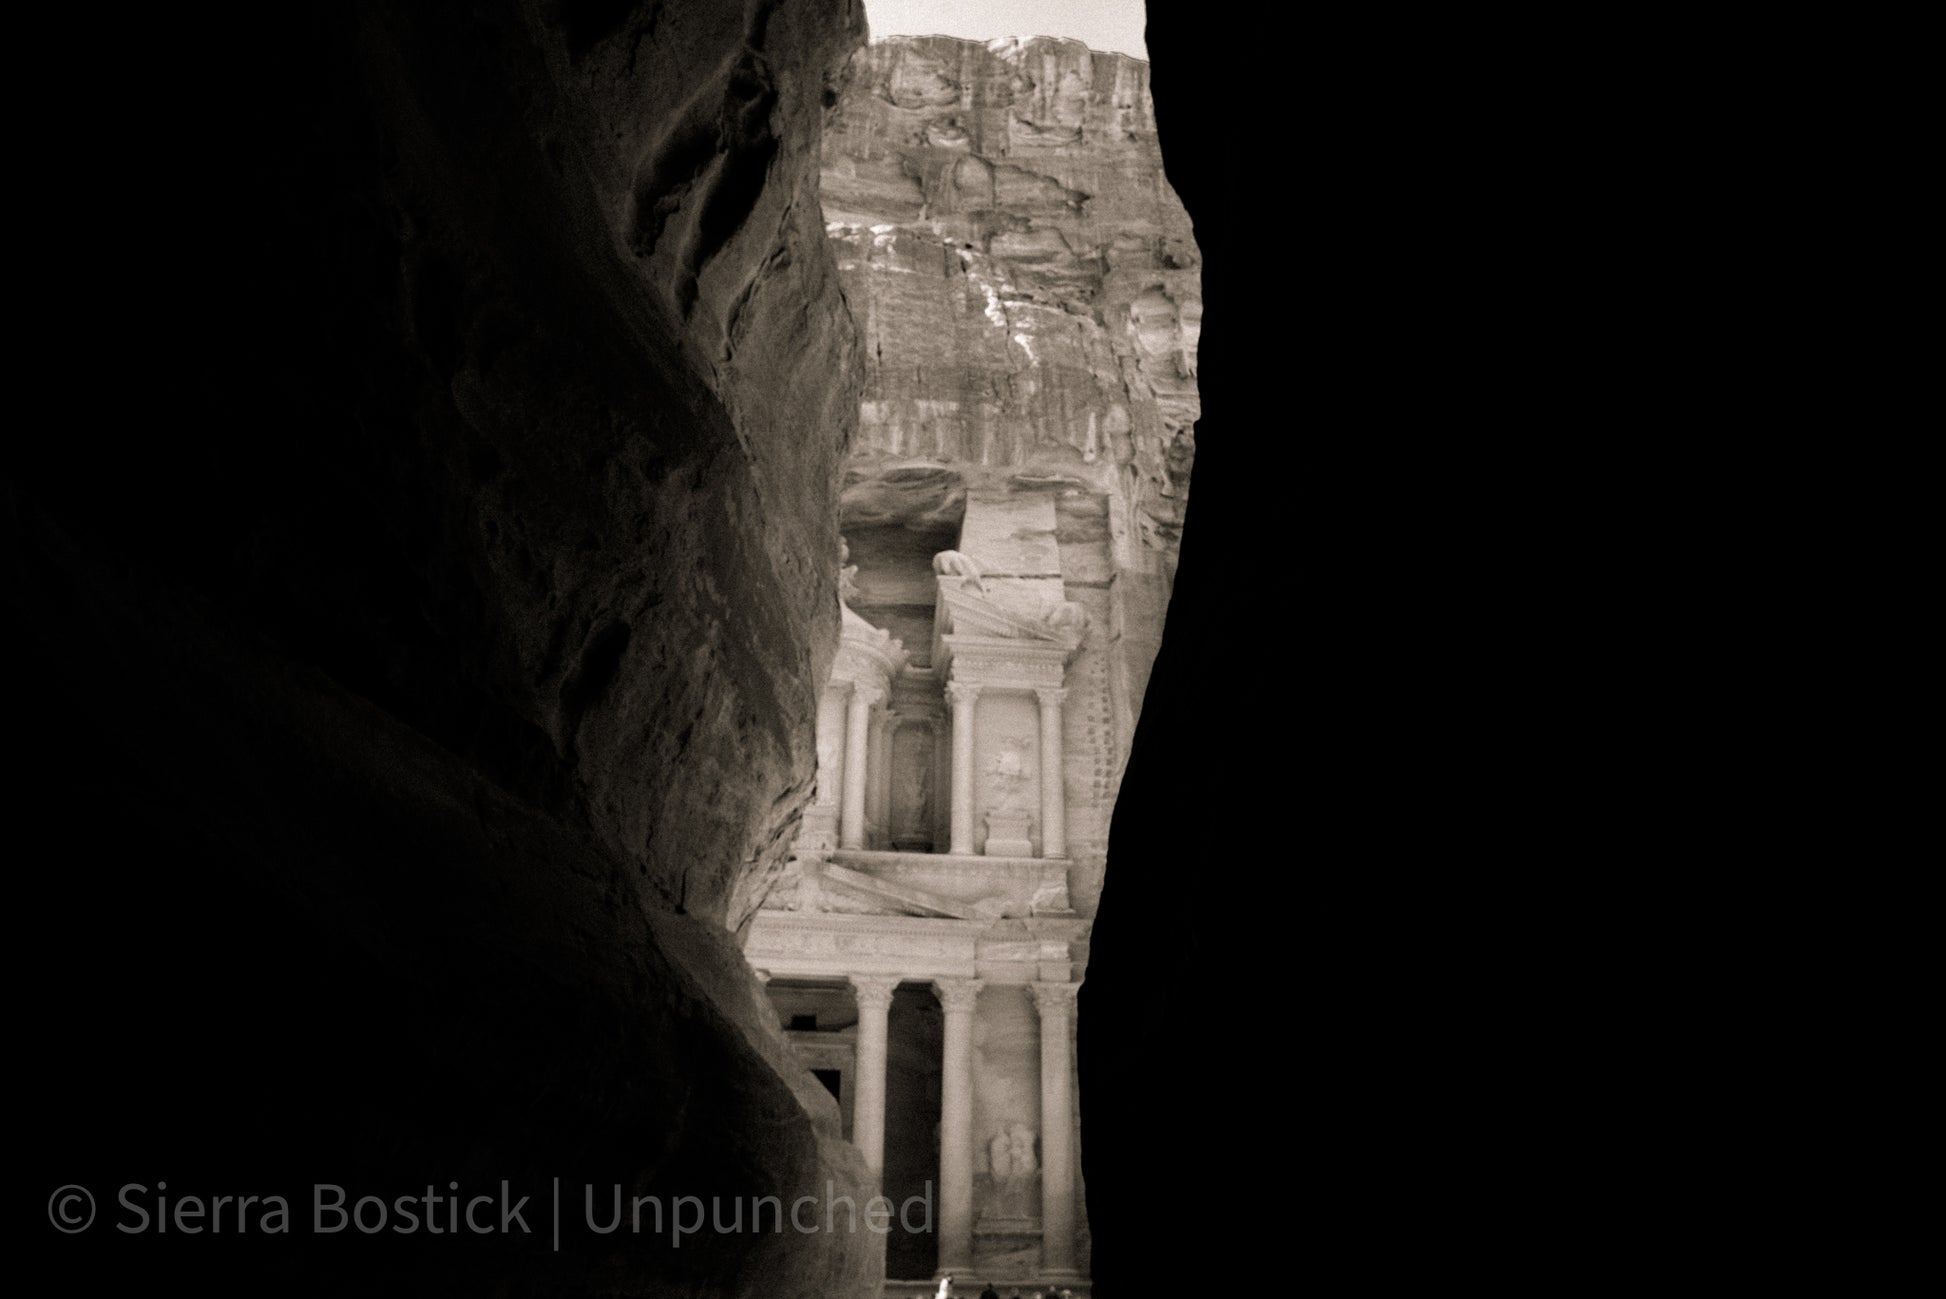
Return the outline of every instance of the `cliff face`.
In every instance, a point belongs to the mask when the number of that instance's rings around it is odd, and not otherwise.
[[[49,395],[85,415],[11,456],[0,500],[13,679],[35,683],[14,720],[41,748],[15,795],[67,841],[22,887],[44,967],[76,972],[27,1016],[36,1115],[75,1139],[34,1176],[94,1182],[106,1213],[119,1182],[161,1178],[199,1194],[285,1194],[303,1217],[313,1181],[389,1197],[449,1182],[542,1195],[551,1178],[656,1195],[868,1195],[830,1098],[790,1060],[726,929],[811,788],[815,699],[836,641],[837,487],[863,376],[814,197],[823,102],[864,31],[857,5],[826,0],[660,5],[514,0],[404,5],[279,3],[252,14],[248,55],[219,13],[143,11],[103,32],[98,69],[114,122],[63,141],[37,166],[64,213],[39,258],[60,280],[24,308],[42,329],[30,367]],[[422,1235],[363,1251],[301,1232],[191,1261],[203,1293],[531,1293],[867,1295],[880,1275],[882,1242],[870,1232],[694,1237],[683,1243],[573,1232],[555,1255],[540,1234],[445,1250]],[[63,1263],[106,1282],[149,1273],[160,1248],[101,1227]]]
[[[860,424],[845,470],[843,523],[864,577],[895,565],[899,529],[934,550],[958,544],[994,578],[1050,584],[1050,596],[1086,609],[1089,632],[1071,670],[1066,743],[1072,898],[1088,916],[1102,887],[1109,817],[1168,604],[1193,455],[1201,266],[1187,216],[1164,177],[1145,63],[1059,39],[979,43],[952,38],[890,36],[855,54],[823,138],[822,204],[846,297],[863,333],[864,382]],[[925,632],[883,617],[882,623],[915,646]]]
[[[823,204],[847,293],[865,333],[865,393],[853,471],[870,474],[874,463],[934,459],[989,472],[972,478],[1062,474],[1112,492],[1128,508],[1117,550],[1125,567],[1166,569],[1179,532],[1196,416],[1195,351],[1201,312],[1198,258],[1186,213],[1164,178],[1145,63],[1057,39],[980,43],[949,38],[890,37],[857,53],[823,147]]]

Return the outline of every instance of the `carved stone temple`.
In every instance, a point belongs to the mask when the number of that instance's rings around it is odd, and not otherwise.
[[[896,36],[861,51],[826,126],[821,180],[826,226],[867,351],[861,423],[843,481],[842,638],[817,717],[817,784],[786,869],[748,925],[745,952],[799,1057],[837,1097],[846,1131],[895,1205],[932,1185],[936,1217],[929,1232],[894,1231],[887,1241],[887,1295],[933,1294],[927,1279],[952,1272],[969,1295],[990,1280],[1007,1293],[1055,1284],[1088,1294],[1088,1236],[1081,1179],[1074,1025],[1092,918],[1103,886],[1109,818],[1169,595],[1191,455],[1200,280],[1188,220],[1161,172],[1145,63],[1059,40],[992,43]]]

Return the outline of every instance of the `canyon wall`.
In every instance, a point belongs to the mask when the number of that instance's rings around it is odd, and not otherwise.
[[[1303,1187],[1340,1188],[1340,1165],[1317,1152],[1342,1134],[1362,1170],[1368,1145],[1439,1086],[1388,1059],[1346,1073],[1347,1086],[1380,1098],[1364,1113],[1299,1100],[1307,1081],[1401,1031],[1356,990],[1400,955],[1390,937],[1401,894],[1389,838],[1373,846],[1373,826],[1416,817],[1421,783],[1385,780],[1402,764],[1370,756],[1415,733],[1375,725],[1401,686],[1385,678],[1416,640],[1379,615],[1376,632],[1359,627],[1369,608],[1396,600],[1396,589],[1356,553],[1386,527],[1425,539],[1389,499],[1399,480],[1389,432],[1366,411],[1374,371],[1396,368],[1392,327],[1367,330],[1332,297],[1308,313],[1332,363],[1353,359],[1349,378],[1291,352],[1292,295],[1267,288],[1274,273],[1260,229],[1266,157],[1297,158],[1299,191],[1348,220],[1395,229],[1397,217],[1317,155],[1356,156],[1355,180],[1395,165],[1357,127],[1334,120],[1297,129],[1308,141],[1280,155],[1266,134],[1288,126],[1286,77],[1252,72],[1238,60],[1241,28],[1191,0],[1146,0],[1156,114],[1170,182],[1189,210],[1203,263],[1196,474],[1164,636],[1114,812],[1108,881],[1097,914],[1077,1024],[1092,1274],[1102,1299],[1249,1287],[1235,1273],[1261,1272],[1258,1288],[1288,1288],[1281,1250],[1307,1226]],[[1396,1242],[1398,1224],[1423,1222],[1416,1153],[1403,1180],[1387,1165],[1323,1231],[1357,1222],[1356,1239]],[[1273,593],[1299,627],[1262,681],[1239,661],[1237,618]],[[1364,876],[1385,900],[1363,915],[1342,911],[1327,879]],[[1384,468],[1352,483],[1335,475],[1330,447],[1359,444]],[[1329,239],[1292,256],[1312,272],[1347,260]],[[1346,49],[1319,39],[1294,84],[1340,60]],[[1361,285],[1382,253],[1363,245],[1345,275]],[[1375,67],[1393,57],[1392,41],[1366,46]],[[1446,971],[1417,970],[1401,982],[1438,982]],[[1355,602],[1333,599],[1337,582],[1358,587]],[[1351,1037],[1333,1037],[1334,1020],[1359,1025]],[[1391,91],[1381,74],[1360,95]]]
[[[858,434],[845,468],[842,521],[864,580],[896,568],[899,531],[966,550],[997,581],[1043,582],[1088,612],[1088,638],[1070,673],[1067,781],[1074,906],[1091,916],[1102,885],[1109,817],[1168,605],[1193,458],[1197,345],[1201,316],[1200,261],[1187,215],[1164,176],[1146,63],[1060,39],[980,41],[889,35],[854,55],[823,140],[822,204],[845,295],[862,331],[863,391]],[[1027,498],[1051,502],[1045,545],[1024,545],[1017,520],[1042,513]],[[1010,559],[1028,553],[1054,558],[1030,573]],[[887,623],[913,647],[919,629]]]
[[[94,85],[29,157],[48,195],[22,310],[36,329],[24,366],[56,420],[11,456],[4,485],[6,639],[34,759],[11,792],[51,840],[15,898],[49,989],[23,1012],[35,1121],[65,1136],[29,1179],[97,1186],[163,1179],[180,1194],[284,1194],[303,1213],[315,1181],[386,1196],[456,1183],[544,1196],[551,1178],[649,1195],[866,1195],[830,1099],[789,1057],[733,942],[738,898],[760,887],[812,785],[814,703],[836,643],[837,492],[865,377],[816,204],[819,123],[864,25],[848,0],[664,5],[523,0],[368,2],[128,14],[89,47]],[[667,1237],[499,1234],[480,1240],[234,1237],[199,1255],[196,1240],[120,1235],[104,1226],[83,1239],[43,1234],[70,1289],[99,1293],[179,1270],[204,1294],[870,1295],[881,1273],[882,1241],[868,1232]]]

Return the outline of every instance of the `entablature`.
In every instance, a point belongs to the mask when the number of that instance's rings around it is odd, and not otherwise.
[[[881,975],[911,980],[977,977],[1014,985],[1072,978],[1077,944],[1085,941],[1091,922],[1078,918],[1037,918],[999,921],[938,919],[906,916],[873,916],[761,912],[752,923],[744,953],[750,964],[777,978],[841,979],[850,974]]]
[[[972,635],[956,634],[942,637],[942,652],[946,657],[954,683],[986,689],[1031,691],[1063,688],[1066,668],[1076,648],[1056,642],[1038,642]]]

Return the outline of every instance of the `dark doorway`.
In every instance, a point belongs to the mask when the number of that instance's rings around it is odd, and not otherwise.
[[[943,1019],[932,988],[922,984],[907,984],[897,988],[889,1014],[884,1190],[893,1207],[892,1230],[886,1240],[886,1276],[894,1280],[931,1278],[937,1264],[939,1181],[939,1124],[941,1109]]]

